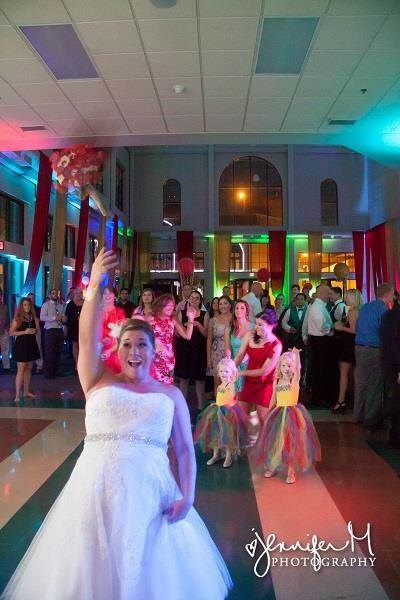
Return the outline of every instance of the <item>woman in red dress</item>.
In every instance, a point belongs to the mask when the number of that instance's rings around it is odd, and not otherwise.
[[[240,373],[244,378],[244,386],[239,398],[245,409],[250,412],[251,405],[255,404],[260,422],[261,428],[267,415],[273,389],[274,372],[282,350],[282,344],[272,332],[277,324],[277,318],[274,309],[267,309],[262,313],[257,314],[253,331],[248,332],[244,337],[239,351],[235,357],[235,364],[239,365],[245,356],[249,357],[247,368]]]
[[[102,335],[102,344],[101,357],[105,362],[107,366],[113,373],[117,374],[121,372],[121,367],[117,351],[117,330],[114,331],[114,327],[122,325],[126,318],[125,311],[121,308],[114,305],[116,296],[115,291],[112,287],[107,286],[104,290],[103,297],[103,310]]]

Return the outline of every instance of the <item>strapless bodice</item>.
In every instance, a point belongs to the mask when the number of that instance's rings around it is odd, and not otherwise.
[[[85,422],[87,435],[92,436],[103,434],[112,434],[116,437],[121,436],[134,436],[138,439],[142,438],[155,440],[166,445],[171,433],[174,410],[173,400],[165,394],[153,392],[147,393],[138,393],[125,386],[110,385],[95,390],[87,395],[86,416]]]

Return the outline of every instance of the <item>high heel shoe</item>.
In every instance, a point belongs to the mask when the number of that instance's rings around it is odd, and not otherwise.
[[[346,411],[347,405],[345,401],[344,402],[338,403],[337,402],[337,406],[332,408],[331,410],[333,414],[344,414]]]

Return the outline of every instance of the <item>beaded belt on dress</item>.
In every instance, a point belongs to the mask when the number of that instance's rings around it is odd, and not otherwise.
[[[147,436],[143,436],[130,432],[125,434],[113,433],[106,433],[88,434],[85,438],[85,442],[108,441],[125,441],[137,444],[144,444],[151,445],[167,450],[167,445],[163,442],[152,438]]]

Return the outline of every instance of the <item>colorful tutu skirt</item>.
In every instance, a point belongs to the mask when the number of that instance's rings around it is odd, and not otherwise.
[[[240,453],[240,449],[246,445],[247,438],[248,420],[247,414],[237,403],[233,405],[218,405],[214,403],[204,409],[199,418],[194,435],[194,440],[200,447],[203,452],[213,451],[215,449],[229,448],[233,452]]]
[[[298,472],[307,470],[316,462],[321,460],[321,451],[319,439],[312,420],[311,416],[303,405],[298,404],[294,406],[275,407],[271,410],[266,420],[262,431],[254,449],[254,455],[257,460],[264,463],[268,470],[275,472],[280,471],[286,472],[289,466]]]

